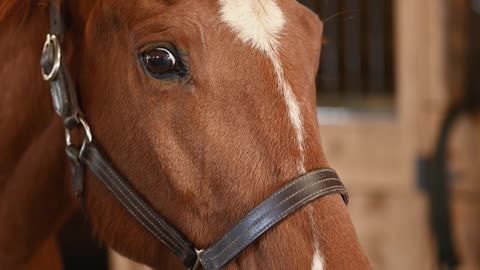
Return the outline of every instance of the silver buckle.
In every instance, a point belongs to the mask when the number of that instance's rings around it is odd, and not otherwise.
[[[62,53],[61,55],[61,50],[60,43],[58,39],[55,35],[51,34],[47,34],[46,40],[43,47],[42,54],[47,54],[49,49],[53,46],[53,50],[54,54],[53,64],[52,68],[49,73],[46,73],[46,72],[42,66],[41,70],[42,74],[44,80],[49,81],[55,78],[57,75],[60,68]]]

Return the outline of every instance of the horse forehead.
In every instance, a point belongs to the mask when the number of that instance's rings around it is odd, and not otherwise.
[[[286,23],[285,15],[275,0],[218,0],[220,5],[220,16],[222,21],[235,31],[243,42],[249,43],[258,49],[267,52],[275,51],[279,45],[279,36],[284,28]]]

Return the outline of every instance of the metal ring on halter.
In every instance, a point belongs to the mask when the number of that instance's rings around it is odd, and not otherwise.
[[[86,137],[89,142],[92,142],[93,138],[90,128],[88,124],[84,118],[80,116],[78,116],[77,118],[79,123],[81,127],[82,126],[84,133]],[[66,143],[67,147],[72,145],[71,138],[71,128],[65,128],[65,135]]]
[[[60,68],[61,62],[61,57],[62,57],[60,44],[58,39],[55,35],[47,34],[46,40],[42,51],[42,55],[47,53],[47,50],[51,47],[49,46],[53,46],[54,54],[53,64],[52,68],[48,74],[46,72],[42,66],[41,70],[42,74],[44,80],[49,81],[56,77]]]
[[[199,250],[195,249],[195,251],[197,255],[196,261],[195,262],[193,266],[190,270],[199,270],[199,268],[202,264],[202,262],[200,256],[204,251],[203,249]]]

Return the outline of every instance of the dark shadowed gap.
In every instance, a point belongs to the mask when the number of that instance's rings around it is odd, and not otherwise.
[[[64,268],[66,270],[108,270],[108,254],[106,249],[101,247],[99,243],[93,238],[92,233],[81,211],[78,211],[62,229],[59,235],[59,240]]]

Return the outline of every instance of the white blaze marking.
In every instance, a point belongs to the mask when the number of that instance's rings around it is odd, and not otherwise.
[[[319,248],[315,248],[314,255],[312,261],[312,270],[323,270],[324,268],[324,261],[318,249]]]
[[[285,77],[284,71],[279,54],[279,37],[286,23],[286,20],[282,11],[274,0],[219,0],[221,7],[221,19],[238,34],[239,38],[246,44],[250,44],[255,48],[263,52],[268,56],[272,63],[277,80],[278,86],[283,96],[287,106],[289,118],[296,132],[296,139],[300,154],[300,159],[297,166],[300,173],[305,173],[304,162],[304,139],[302,118],[299,104],[293,92],[292,87]]]
[[[313,251],[312,266],[312,270],[323,270],[324,268],[324,260],[320,252],[318,240],[316,233],[317,223],[316,225],[314,214],[314,209],[312,205],[308,205],[310,206],[307,206],[307,210],[309,217],[312,230],[314,244],[313,245]]]

